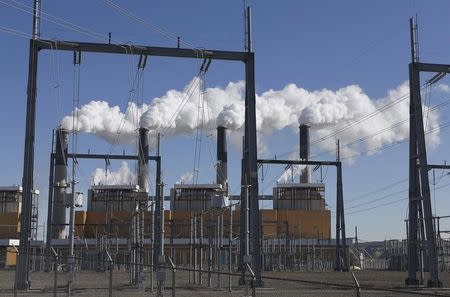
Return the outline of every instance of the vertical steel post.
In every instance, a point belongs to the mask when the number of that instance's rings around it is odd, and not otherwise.
[[[246,173],[247,180],[251,186],[250,191],[250,221],[252,244],[252,265],[256,278],[256,287],[263,287],[263,282],[261,278],[261,250],[259,209],[258,192],[258,179],[257,156],[256,109],[255,78],[255,58],[252,49],[252,43],[251,12],[250,7],[247,7],[247,41],[248,57],[245,63],[246,85],[245,92],[246,96],[245,101],[245,143],[247,156]]]
[[[203,212],[200,212],[200,240],[199,244],[200,248],[200,261],[199,268],[200,266],[199,273],[199,285],[202,285],[202,279],[203,261],[203,222]]]
[[[410,89],[409,126],[409,196],[408,236],[408,276],[405,281],[406,285],[418,285],[419,283],[416,275],[418,252],[418,243],[417,239],[418,231],[418,224],[417,220],[418,210],[418,205],[420,201],[420,188],[417,167],[418,156],[417,153],[417,138],[414,99],[413,100],[414,80],[413,65],[409,64],[409,85]],[[410,22],[410,28],[411,50],[412,62],[415,62],[415,50],[414,29],[413,20],[411,17]]]
[[[340,203],[340,216],[341,224],[340,222],[341,234],[341,241],[342,239],[341,247],[342,251],[343,265],[342,270],[344,271],[348,271],[349,269],[348,265],[349,265],[348,261],[347,252],[346,231],[345,222],[345,217],[344,204],[343,193],[342,172],[342,164],[343,163],[339,162],[337,167],[338,171],[337,177],[338,181],[338,192]]]
[[[229,223],[229,274],[228,278],[229,292],[233,291],[232,290],[232,281],[231,277],[232,269],[232,248],[233,232],[232,234],[233,226],[233,216],[232,207],[230,204],[229,212],[230,210]]]
[[[245,276],[246,266],[244,260],[247,242],[246,239],[246,230],[242,227],[246,225],[246,221],[247,199],[247,181],[245,173],[247,165],[246,158],[247,158],[245,137],[243,137],[242,146],[243,152],[241,163],[241,182],[240,205],[240,221],[239,248],[239,257],[238,266],[240,270],[241,274],[239,280],[239,285],[245,285]]]
[[[54,144],[55,130],[53,130],[52,135],[52,147],[50,156],[49,177],[48,195],[47,218],[46,243],[46,256],[45,271],[51,271],[51,253],[50,246],[51,248],[52,228],[52,222],[53,200],[53,196],[54,174],[54,153],[53,148],[54,150]]]
[[[31,225],[32,200],[34,181],[34,155],[35,133],[36,103],[37,74],[38,60],[38,55],[39,49],[35,41],[40,37],[40,0],[34,0],[32,38],[29,45],[29,62],[28,75],[27,98],[27,105],[25,127],[26,125],[25,134],[23,172],[22,185],[23,189],[22,198],[20,236],[20,242],[18,259],[15,271],[15,287],[18,289],[29,289],[29,261]]]
[[[336,205],[336,230],[335,255],[335,269],[336,271],[340,271],[342,270],[341,259],[341,243],[340,239],[341,233],[341,215],[340,217],[341,209],[341,205],[339,195],[340,189],[338,178],[337,180],[337,189],[336,196],[337,194]]]
[[[161,179],[161,158],[156,159],[156,184],[155,197],[154,218],[155,216],[154,223],[154,234],[155,232],[154,241],[154,258],[153,263],[156,264],[153,268],[156,272],[159,263],[159,259],[161,247],[163,243],[162,242],[163,238],[162,237],[163,224],[161,215],[163,214],[163,201],[161,201],[161,197],[163,198]]]
[[[438,269],[436,243],[436,238],[434,230],[432,214],[431,199],[429,182],[425,136],[421,99],[420,98],[420,79],[418,63],[412,63],[412,71],[413,77],[412,77],[414,89],[412,89],[414,103],[417,138],[417,148],[419,160],[419,168],[422,199],[423,206],[428,255],[428,264],[430,275],[430,279],[428,282],[428,286],[433,287],[438,287],[443,286],[438,275]]]
[[[37,69],[38,65],[38,53],[39,49],[34,40],[30,40],[27,97],[26,123],[23,170],[23,175],[22,184],[23,188],[21,214],[20,239],[20,243],[16,274],[17,289],[29,289],[29,257],[30,245],[31,223],[32,196],[33,186],[34,158],[35,130],[36,104]]]

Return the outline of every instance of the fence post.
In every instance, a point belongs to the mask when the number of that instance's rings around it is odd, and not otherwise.
[[[248,295],[248,291],[249,285],[250,285],[252,289],[252,297],[256,297],[256,289],[255,285],[256,277],[249,263],[246,263],[247,269],[247,270],[250,274],[252,278],[251,283],[246,285],[247,291],[246,296],[250,296]]]
[[[176,293],[176,267],[173,261],[170,256],[167,256],[168,259],[172,269],[172,297],[175,297]]]
[[[356,291],[356,297],[360,297],[361,296],[361,292],[360,285],[356,277],[352,271],[351,273],[355,283]]]
[[[17,265],[18,267],[17,263],[17,259],[19,255],[19,251],[15,245],[13,245],[13,247],[16,253],[16,261],[15,270],[14,287],[14,297],[17,297]]]
[[[50,248],[53,255],[53,268],[54,272],[53,287],[53,296],[56,297],[57,295],[57,282],[58,274],[57,276],[58,264],[58,255],[52,246],[51,248]]]
[[[105,250],[105,252],[107,256],[109,264],[109,297],[112,297],[113,293],[112,289],[113,277],[113,266],[114,266],[112,257],[111,256],[107,250]]]

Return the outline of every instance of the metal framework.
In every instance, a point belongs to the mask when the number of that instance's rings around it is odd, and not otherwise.
[[[417,25],[410,18],[411,51],[412,61],[409,65],[410,105],[410,130],[409,153],[409,208],[408,231],[408,277],[405,281],[407,285],[418,285],[419,281],[416,276],[418,261],[418,233],[425,231],[425,239],[422,235],[421,241],[426,239],[426,248],[428,259],[428,267],[430,274],[430,278],[427,285],[430,287],[441,287],[443,283],[439,280],[438,269],[438,263],[436,239],[435,227],[433,223],[432,208],[431,204],[429,178],[428,173],[430,169],[449,169],[450,166],[444,165],[429,165],[427,162],[427,155],[421,97],[421,91],[420,72],[427,72],[438,73],[428,83],[434,83],[450,72],[450,65],[423,63],[419,62],[417,47]],[[423,224],[422,219],[425,224],[425,230],[421,228]]]
[[[347,255],[346,235],[345,228],[345,219],[343,195],[342,176],[342,161],[320,161],[298,160],[263,159],[257,159],[258,164],[268,164],[291,165],[308,165],[331,166],[335,166],[337,170],[336,199],[336,245],[335,268],[336,271],[348,271],[349,269]]]
[[[136,45],[103,43],[93,43],[73,41],[46,40],[41,39],[37,33],[29,44],[29,61],[25,142],[24,151],[23,186],[24,197],[22,207],[20,250],[16,276],[17,276],[17,288],[26,290],[29,286],[28,278],[29,256],[30,246],[29,242],[31,209],[31,195],[33,187],[36,104],[37,70],[38,66],[38,55],[41,50],[50,50],[112,54],[155,56],[182,58],[221,60],[243,62],[245,66],[245,134],[244,159],[246,160],[243,172],[251,188],[249,189],[250,211],[250,221],[252,241],[252,268],[256,276],[256,285],[262,286],[261,273],[260,232],[259,217],[258,190],[257,149],[255,95],[255,56],[251,48],[251,34],[250,9],[247,8],[247,47],[248,51],[244,52],[160,47]],[[157,200],[156,207],[157,214],[155,222],[163,220],[162,213],[163,208],[162,201]],[[160,244],[159,250],[162,246],[162,241],[157,238],[154,246]],[[39,9],[35,9],[35,16],[38,16]]]

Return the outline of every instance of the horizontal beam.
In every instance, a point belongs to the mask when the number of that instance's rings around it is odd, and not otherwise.
[[[428,169],[428,170],[435,169],[450,169],[450,165],[446,165],[444,164],[440,165],[432,164],[428,164],[426,165]]]
[[[66,157],[73,159],[97,159],[118,160],[138,160],[140,156],[134,155],[119,155],[99,154],[85,154],[75,153],[77,154],[72,153],[68,153]],[[148,156],[148,160],[153,160],[158,161],[162,157],[158,156]]]
[[[442,64],[421,63],[420,63],[418,63],[419,67],[419,71],[426,72],[439,72],[450,73],[450,65]]]
[[[175,48],[123,44],[94,43],[73,41],[47,40],[40,39],[36,41],[39,49],[88,52],[99,53],[121,54],[134,55],[143,55],[168,57],[189,58],[202,59],[206,58],[219,60],[246,61],[250,55],[254,53],[243,52],[197,49]]]
[[[271,164],[292,165],[311,165],[332,166],[338,166],[342,163],[339,161],[316,161],[296,160],[289,160],[269,159],[259,159],[256,161],[260,164]]]

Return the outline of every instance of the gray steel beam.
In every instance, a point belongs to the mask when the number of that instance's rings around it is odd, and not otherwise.
[[[260,218],[258,195],[258,177],[257,150],[256,115],[256,96],[255,91],[254,54],[250,52],[247,60],[245,64],[246,78],[246,103],[245,140],[247,148],[247,168],[246,175],[248,179],[250,187],[250,202],[249,200],[250,214],[251,242],[252,246],[252,268],[255,273],[256,281],[256,286],[261,287],[263,286],[263,282],[261,278],[261,263]]]
[[[156,165],[156,185],[155,202],[155,206],[153,215],[155,216],[155,225],[154,223],[155,232],[154,251],[155,249],[154,257],[155,257],[153,262],[157,264],[153,267],[154,271],[157,271],[160,263],[161,258],[164,254],[164,216],[163,201],[164,199],[162,190],[161,173],[161,163],[159,160]]]
[[[428,262],[430,274],[430,279],[428,282],[428,286],[433,287],[438,287],[442,286],[438,273],[438,263],[436,245],[436,240],[433,223],[431,202],[429,181],[428,170],[424,170],[423,167],[427,167],[427,157],[423,118],[422,105],[420,99],[420,69],[418,63],[413,62],[412,65],[414,87],[411,91],[413,94],[412,98],[414,102],[414,109],[417,137],[417,147],[419,163],[419,170],[421,186],[422,201],[423,205],[426,234],[428,254]]]
[[[119,155],[99,154],[86,154],[78,153],[76,154],[72,153],[68,153],[68,158],[85,159],[99,159],[120,160],[139,160],[140,157],[137,155]],[[160,156],[148,156],[147,159],[148,160],[158,161],[160,158]]]
[[[31,219],[33,182],[34,164],[35,125],[36,111],[36,96],[37,78],[38,56],[39,49],[34,39],[30,40],[29,49],[29,64],[28,75],[27,98],[26,123],[23,170],[23,175],[22,184],[23,188],[21,213],[20,242],[18,261],[16,271],[16,280],[17,289],[27,289],[29,286],[29,259],[30,245]]]
[[[247,52],[225,51],[218,50],[198,49],[173,48],[138,45],[122,44],[94,43],[73,41],[49,40],[40,39],[36,41],[40,49],[54,50],[73,51],[77,51],[99,53],[121,54],[132,55],[140,55],[157,56],[170,57],[187,58],[204,59],[204,58],[220,60],[245,61],[249,58],[249,54]]]
[[[427,164],[426,166],[428,170],[437,169],[450,169],[450,165],[442,164],[441,165],[437,164]]]
[[[425,72],[435,72],[450,73],[450,65],[445,64],[441,64],[423,63],[417,63],[418,71]]]
[[[420,194],[417,166],[417,144],[416,121],[414,102],[413,96],[418,96],[412,91],[417,89],[416,85],[421,83],[414,76],[413,65],[410,63],[409,70],[410,98],[410,107],[409,111],[410,117],[410,127],[409,158],[409,205],[408,228],[408,276],[405,281],[406,285],[418,285],[419,283],[417,278],[418,244],[417,240],[418,230],[418,210]]]
[[[312,165],[331,166],[338,166],[340,162],[338,161],[325,161],[295,160],[291,160],[271,159],[259,159],[256,161],[260,164],[273,164],[288,165],[286,164],[295,165]]]
[[[340,212],[335,216],[340,216],[340,225],[341,239],[342,243],[340,245],[343,261],[341,269],[343,271],[349,271],[349,266],[348,268],[349,263],[347,257],[347,249],[346,234],[345,219],[344,204],[343,193],[342,170],[342,163],[338,161],[337,170],[337,194],[340,206]]]

